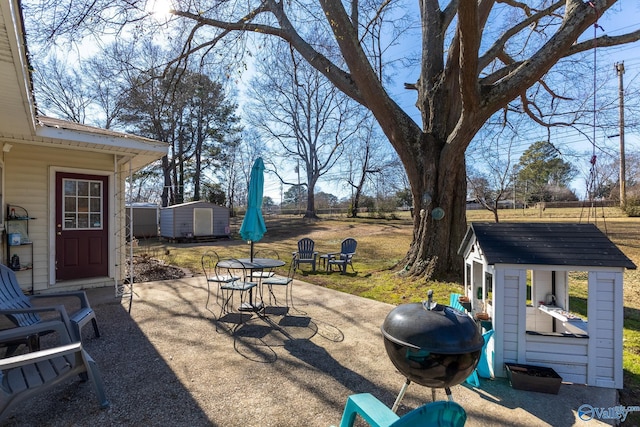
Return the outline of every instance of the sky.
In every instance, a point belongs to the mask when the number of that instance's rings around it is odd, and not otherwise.
[[[625,88],[640,87],[640,42],[616,48],[597,49],[594,59],[599,66],[610,64],[611,75],[606,76],[610,85],[617,88],[618,78],[615,68],[616,63],[623,62],[625,69],[623,77]],[[555,131],[554,138],[561,141],[573,155],[566,158],[578,168],[579,172],[570,186],[580,199],[586,196],[586,183],[590,170],[590,162],[593,146],[589,138],[575,131],[564,128]],[[595,30],[598,36],[605,35],[614,36],[640,29],[640,19],[637,18],[640,8],[635,0],[622,0],[614,7],[624,13],[616,13],[613,19],[602,19],[598,21],[599,27]],[[419,110],[415,107],[416,97],[415,91],[404,89],[404,82],[416,82],[420,70],[416,68],[406,68],[406,75],[398,77],[393,85],[389,87],[389,91],[398,104],[420,124]],[[517,143],[513,154],[517,159],[533,143],[547,138],[546,131],[540,127],[536,127]],[[321,181],[316,190],[333,194],[339,197],[345,197],[350,194],[344,183]],[[279,182],[267,172],[265,176],[265,196],[271,197],[275,203],[280,203],[281,187]],[[619,152],[619,137],[611,137],[597,132],[595,136],[596,144],[616,153]],[[640,150],[640,137],[627,131],[625,135],[626,152]],[[409,50],[408,43],[396,48],[395,56],[402,56]],[[590,29],[585,34],[585,38],[593,37],[594,31]],[[592,130],[582,130],[592,139]],[[292,170],[289,178],[293,181],[297,180]],[[592,85],[592,78],[585,83]],[[287,190],[286,185],[282,191]]]
[[[611,85],[617,88],[618,80],[614,67],[617,62],[624,62],[625,70],[624,79],[625,87],[640,87],[640,42],[617,48],[597,49],[595,60],[600,64],[610,64],[611,73],[607,77]],[[562,141],[575,153],[584,153],[583,159],[573,157],[571,161],[582,171],[573,182],[572,187],[578,196],[582,197],[586,194],[585,185],[585,175],[588,175],[590,155],[593,147],[588,138],[574,131],[563,129],[556,131],[555,137]],[[617,35],[640,29],[640,21],[637,17],[640,10],[637,0],[621,0],[614,8],[622,12],[614,14],[613,19],[603,18],[598,22],[600,27],[596,30],[597,35]],[[416,98],[416,91],[404,89],[404,82],[416,82],[420,70],[416,66],[404,68],[402,74],[398,76],[388,88],[389,93],[400,106],[420,124],[420,114],[415,106]],[[283,192],[287,192],[288,186],[282,186],[275,176],[267,171],[265,175],[265,184],[264,195],[272,198],[274,202],[279,203]],[[350,191],[344,182],[321,180],[315,190],[322,191],[341,197],[350,196]],[[532,128],[526,139],[519,140],[513,156],[519,157],[532,143],[547,137],[542,127]],[[597,134],[595,140],[599,146],[603,146],[613,152],[618,152],[619,138]],[[238,81],[238,91],[242,113],[242,99],[245,89],[253,74],[251,64],[248,64],[248,69]],[[416,47],[414,43],[403,43],[393,49],[392,55],[397,58],[406,56],[410,52],[415,51]],[[627,132],[625,138],[626,151],[640,150],[640,136]],[[297,175],[292,166],[286,178],[290,182],[297,182]],[[165,11],[168,0],[156,0],[161,14]],[[589,38],[594,32],[590,30],[585,33],[585,38]],[[327,176],[335,177],[337,173],[331,173]],[[583,132],[591,134],[588,129]]]

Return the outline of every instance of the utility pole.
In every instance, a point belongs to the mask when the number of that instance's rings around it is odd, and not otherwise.
[[[626,177],[624,137],[624,131],[625,127],[624,118],[624,89],[623,84],[624,62],[614,64],[619,78],[619,115],[620,137],[620,166],[619,170],[620,192],[620,205],[623,209],[626,204]]]

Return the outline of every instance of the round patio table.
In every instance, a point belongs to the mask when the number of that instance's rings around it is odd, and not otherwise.
[[[283,260],[268,258],[255,258],[252,260],[249,258],[241,258],[237,259],[231,259],[221,260],[217,265],[222,268],[243,269],[250,270],[267,269],[279,267],[283,266],[286,264]]]
[[[253,261],[249,258],[241,258],[237,259],[228,259],[219,261],[217,265],[221,268],[236,269],[242,269],[251,271],[256,270],[272,269],[278,267],[284,266],[286,264],[283,260],[268,258],[253,258]],[[249,289],[249,303],[244,303],[239,307],[239,311],[259,311],[263,305],[262,301],[258,304],[254,304],[252,289]]]

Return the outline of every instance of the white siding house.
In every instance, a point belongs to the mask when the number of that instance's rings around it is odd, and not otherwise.
[[[0,246],[0,262],[7,263],[8,252],[6,227],[10,207],[19,206],[20,212],[28,212],[28,235],[32,247],[23,256],[32,269],[16,273],[22,287],[35,293],[51,290],[112,286],[123,281],[125,258],[125,182],[132,172],[166,155],[168,145],[153,140],[41,116],[36,112],[19,2],[15,0],[0,1],[0,89],[3,95],[0,99],[0,223],[2,242]]]
[[[472,302],[472,311],[487,313],[491,319],[483,325],[494,329],[494,372],[499,376],[506,376],[505,363],[527,364],[552,368],[567,382],[610,388],[623,388],[622,344],[623,320],[623,274],[625,269],[636,269],[635,265],[594,224],[511,224],[499,223],[486,224],[472,223],[458,251],[465,259],[465,292]],[[574,301],[575,307],[570,306],[569,290],[574,282],[586,286],[588,290],[586,301]]]

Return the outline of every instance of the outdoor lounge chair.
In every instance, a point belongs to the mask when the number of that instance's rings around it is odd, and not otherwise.
[[[459,298],[462,294],[455,293],[451,293],[450,296],[449,306],[458,310],[464,313],[466,311],[462,304],[460,303]]]
[[[352,263],[352,259],[355,254],[356,249],[357,245],[357,241],[352,238],[347,238],[342,241],[341,245],[341,249],[339,253],[331,253],[327,254],[327,267],[330,272],[333,266],[335,265],[339,267],[342,274],[345,274],[347,269],[347,265],[351,265],[353,271],[355,272]]]
[[[294,253],[296,261],[294,268],[298,268],[301,263],[311,264],[312,268],[312,271],[315,271],[318,252],[314,251],[315,242],[309,238],[304,238],[298,241],[298,250]]]
[[[40,323],[42,319],[37,311],[28,310],[37,307],[32,303],[35,301],[50,301],[53,299],[72,297],[78,299],[81,307],[76,311],[68,315],[72,329],[70,332],[74,341],[80,341],[82,336],[81,331],[83,326],[91,322],[93,325],[94,332],[96,337],[100,336],[95,314],[89,303],[86,293],[82,291],[61,292],[43,295],[38,295],[26,296],[23,292],[19,285],[14,271],[4,265],[0,265],[0,315],[5,315],[17,326],[28,326]],[[63,309],[64,310],[63,306],[57,305]]]
[[[464,426],[467,417],[464,408],[455,402],[451,401],[437,401],[423,405],[400,417],[371,394],[367,393],[349,395],[339,427],[352,427],[358,414],[369,424],[374,427],[426,426],[451,427]]]
[[[60,344],[54,347],[25,354],[0,359],[0,421],[5,418],[16,404],[31,398],[77,375],[83,380],[89,379],[97,396],[99,404],[103,409],[109,406],[101,376],[96,363],[82,347],[82,343],[73,339],[72,332],[63,321],[47,321],[28,326],[7,329],[0,331],[0,343],[12,342],[24,336],[39,335],[49,332],[56,333]]]

